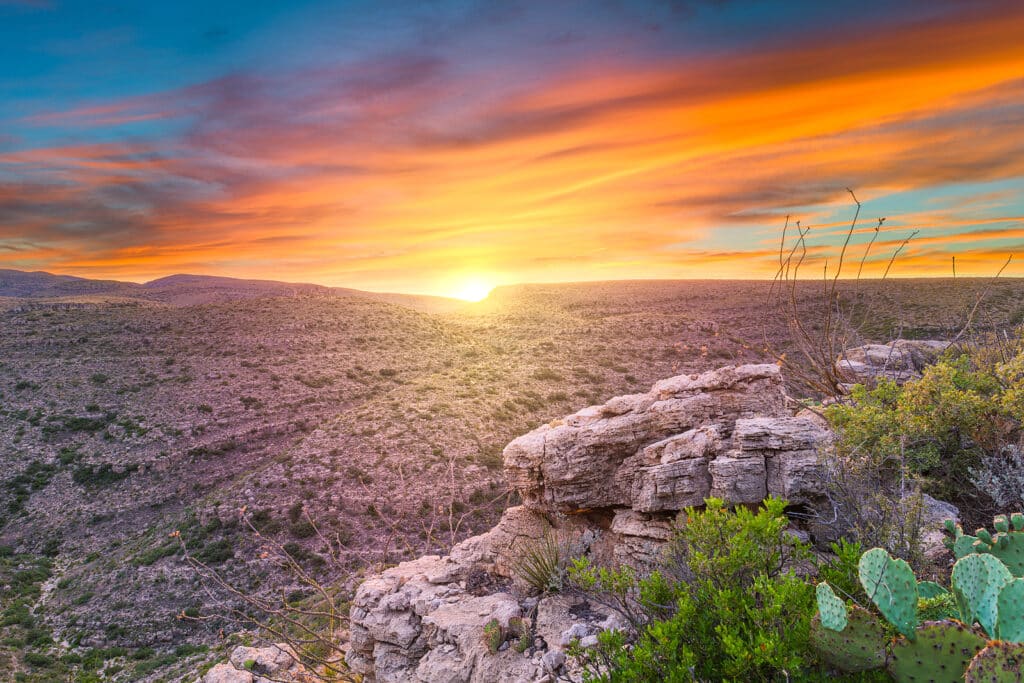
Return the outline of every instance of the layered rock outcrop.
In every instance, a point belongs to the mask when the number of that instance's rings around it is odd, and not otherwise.
[[[823,493],[815,473],[818,448],[830,438],[828,430],[812,417],[791,417],[777,365],[744,365],[663,380],[646,393],[619,397],[543,426],[511,442],[504,451],[505,472],[524,504],[507,510],[494,530],[458,544],[447,557],[429,556],[401,564],[365,581],[358,590],[351,611],[351,641],[347,659],[353,670],[378,683],[405,681],[499,682],[555,680],[566,661],[563,650],[573,638],[590,639],[601,629],[623,627],[615,612],[566,595],[531,598],[516,586],[515,564],[525,548],[554,533],[576,553],[606,564],[627,564],[643,569],[653,564],[672,532],[672,521],[679,511],[715,495],[733,503],[758,503],[771,493],[799,504],[813,504]],[[506,630],[518,619],[526,619],[535,638],[527,646],[490,652],[483,636],[484,626],[493,621]]]
[[[933,363],[950,345],[948,341],[934,340],[912,340],[898,339],[885,344],[869,344],[845,350],[836,363],[836,368],[849,384],[863,384],[872,385],[882,378],[886,378],[901,384],[919,377],[927,366]]]

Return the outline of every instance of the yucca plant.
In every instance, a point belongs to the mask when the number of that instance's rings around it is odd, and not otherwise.
[[[524,544],[520,549],[520,556],[512,568],[516,576],[528,586],[540,593],[557,592],[562,590],[566,567],[566,561],[564,548],[550,531],[542,537]]]

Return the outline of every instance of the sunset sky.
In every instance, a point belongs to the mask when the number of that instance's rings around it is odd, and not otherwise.
[[[645,278],[772,277],[785,215],[811,226],[810,251],[820,258],[834,253],[853,210],[847,187],[865,204],[854,253],[870,238],[877,217],[886,216],[867,271],[878,275],[894,247],[913,230],[920,230],[892,271],[897,276],[949,275],[954,254],[959,275],[993,275],[1008,255],[1024,249],[1024,2],[839,0],[802,2],[709,1],[473,2],[93,2],[0,0],[0,267],[137,281],[183,272],[311,282],[376,290],[459,295],[505,283]],[[1006,274],[1024,276],[1024,252]]]

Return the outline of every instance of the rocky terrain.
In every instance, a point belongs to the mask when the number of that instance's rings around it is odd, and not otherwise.
[[[575,555],[593,557],[598,564],[652,569],[678,511],[713,495],[734,503],[758,503],[769,494],[810,506],[821,494],[820,479],[814,476],[818,447],[829,435],[813,417],[791,417],[777,365],[743,365],[662,380],[645,393],[621,396],[542,426],[512,441],[504,451],[505,472],[524,504],[507,510],[493,530],[458,544],[447,557],[429,556],[401,564],[361,583],[353,603],[349,663],[355,671],[375,681],[553,681],[566,661],[564,649],[572,639],[596,635],[599,629],[624,626],[621,615],[571,594],[529,598],[524,586],[517,592],[515,562],[548,535],[559,535]],[[526,618],[540,645],[518,652],[510,648],[491,656],[482,635],[484,625],[495,618],[504,629],[512,619]],[[509,589],[477,596],[465,587],[473,572],[486,572],[510,584]]]
[[[646,282],[527,286],[499,289],[481,304],[299,289],[252,292],[249,283],[180,279],[155,288],[36,278],[29,284],[5,273],[0,285],[0,437],[0,582],[4,590],[0,671],[17,672],[26,680],[180,680],[221,658],[229,623],[176,618],[210,613],[210,598],[168,534],[177,529],[190,551],[243,590],[258,592],[288,586],[275,567],[260,558],[255,534],[238,520],[242,507],[263,536],[292,549],[311,572],[343,584],[367,568],[449,551],[458,542],[492,528],[506,508],[561,514],[587,508],[593,524],[623,536],[618,552],[642,558],[652,538],[627,532],[692,500],[698,489],[751,497],[798,477],[799,458],[780,470],[752,423],[747,447],[735,434],[736,421],[754,409],[737,404],[680,441],[638,456],[637,438],[647,446],[691,428],[664,414],[642,436],[621,441],[602,473],[616,483],[589,501],[590,481],[572,485],[571,471],[533,461],[528,449],[509,457],[509,479],[502,471],[502,447],[514,437],[609,397],[646,391],[659,378],[765,360],[762,333],[783,347],[786,325],[764,316],[765,282]],[[918,337],[955,322],[950,301],[967,301],[980,284],[947,284],[898,282],[899,300],[878,298],[877,339],[887,339],[897,317]],[[984,315],[1003,321],[1019,320],[1024,309],[1024,286],[1007,280],[994,289]],[[582,412],[548,438],[583,439],[591,421],[610,418]],[[616,409],[620,417],[639,414],[635,405]],[[766,415],[781,415],[765,393]]]

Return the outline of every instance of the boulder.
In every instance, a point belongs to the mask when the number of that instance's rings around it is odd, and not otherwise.
[[[226,663],[220,663],[211,668],[202,678],[202,683],[253,683],[253,674],[248,671],[236,669],[233,665]]]
[[[869,344],[845,350],[836,361],[836,367],[842,377],[850,384],[859,384],[873,385],[881,378],[887,378],[900,384],[920,376],[926,366],[934,362],[949,346],[949,342],[938,340],[908,340],[900,339],[884,344]]]
[[[791,417],[763,417],[737,420],[733,436],[734,443],[741,453],[763,456],[765,464],[766,492],[773,496],[785,499],[793,504],[815,504],[824,494],[824,485],[819,466],[819,450],[832,442],[832,433],[818,417],[806,416]]]
[[[202,683],[268,683],[272,681],[293,682],[298,683],[310,680],[310,672],[300,664],[294,651],[287,644],[281,643],[262,647],[237,646],[230,654],[228,662],[215,665],[201,679]]]
[[[960,522],[958,507],[950,503],[936,499],[923,493],[922,528],[920,543],[922,552],[926,559],[939,565],[944,559],[948,560],[952,558],[951,551],[945,546],[946,534],[944,525],[946,520],[951,520],[955,524]]]
[[[663,463],[710,456],[721,448],[718,434],[728,438],[737,419],[758,416],[783,416],[787,415],[780,371],[776,365],[727,366],[697,375],[684,375],[657,382],[648,393],[615,399],[543,426],[511,442],[504,450],[505,471],[511,485],[517,489],[527,506],[552,512],[572,513],[596,508],[632,507],[634,491],[645,496],[641,508],[664,506],[656,499],[678,497],[686,483],[666,489],[672,472],[704,482],[695,465],[657,472],[638,471],[655,458]],[[637,477],[646,481],[636,486]]]

